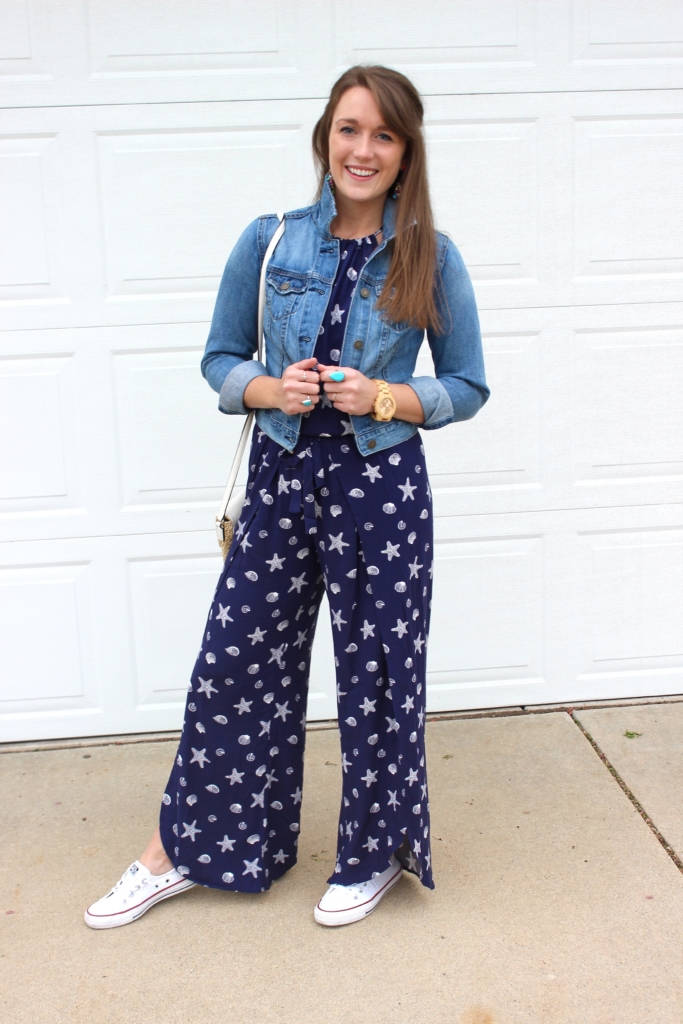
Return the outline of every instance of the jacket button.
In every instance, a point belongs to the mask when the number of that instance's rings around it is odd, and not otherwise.
[[[362,298],[367,299],[370,295],[370,291],[367,287],[363,287],[360,291],[360,294]]]
[[[354,349],[359,350],[363,348],[363,341],[361,340],[355,340],[353,344]]]
[[[369,449],[374,449],[376,446],[376,441],[374,440],[370,440],[366,443]]]
[[[288,291],[290,287],[290,283],[288,282],[284,282],[281,286],[281,291]]]

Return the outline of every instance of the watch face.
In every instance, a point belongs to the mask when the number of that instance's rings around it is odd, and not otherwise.
[[[390,415],[393,410],[393,402],[391,398],[386,396],[381,399],[379,404],[381,413],[384,415]]]

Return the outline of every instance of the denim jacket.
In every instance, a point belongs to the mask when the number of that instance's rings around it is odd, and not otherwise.
[[[268,265],[264,324],[266,365],[252,358],[257,349],[257,313],[260,270],[265,251],[278,223],[276,215],[262,216],[247,227],[230,255],[220,285],[206,349],[202,361],[202,373],[219,396],[219,410],[229,414],[246,414],[242,396],[249,382],[258,375],[281,377],[285,366],[312,356],[340,259],[339,242],[329,231],[336,212],[333,194],[326,183],[320,202],[286,214],[286,229]],[[393,323],[375,305],[389,270],[390,251],[386,248],[394,233],[396,200],[386,199],[381,242],[359,276],[347,320],[339,366],[354,367],[367,376],[410,385],[419,397],[425,417],[424,428],[433,429],[474,416],[490,395],[485,380],[478,315],[470,279],[456,247],[445,235],[437,233],[437,262],[436,285],[442,331],[427,330],[436,376],[412,376],[425,332],[407,323]],[[416,433],[418,426],[396,418],[385,424],[367,415],[351,417],[358,450],[364,455],[398,444]],[[287,450],[293,451],[299,435],[301,414],[288,415],[276,408],[255,410],[258,426]]]

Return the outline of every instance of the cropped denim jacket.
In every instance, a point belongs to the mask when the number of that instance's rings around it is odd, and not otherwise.
[[[229,414],[246,414],[243,398],[248,383],[259,374],[280,377],[286,365],[312,356],[340,259],[339,242],[329,231],[336,212],[333,194],[326,183],[320,202],[286,214],[286,229],[269,263],[264,324],[266,365],[252,358],[257,350],[257,316],[259,276],[264,253],[278,223],[276,215],[261,216],[247,227],[230,255],[220,285],[206,349],[202,361],[202,373],[219,396],[219,410]],[[394,233],[396,200],[386,199],[381,242],[360,274],[347,320],[339,366],[356,368],[366,376],[410,385],[419,397],[425,417],[424,429],[433,429],[473,417],[488,398],[477,310],[470,279],[456,247],[445,235],[437,233],[437,267],[435,284],[442,331],[427,330],[436,376],[412,376],[425,332],[407,323],[394,323],[375,307],[389,269],[390,251],[386,248]],[[398,444],[416,433],[418,426],[398,419],[383,424],[368,415],[351,417],[358,450],[364,455]],[[278,409],[258,409],[255,416],[260,428],[287,450],[294,450],[299,434],[302,415],[288,415]]]

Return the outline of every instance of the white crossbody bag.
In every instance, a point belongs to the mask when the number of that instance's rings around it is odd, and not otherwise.
[[[228,478],[220,508],[215,520],[217,538],[225,560],[231,545],[235,525],[241,514],[246,492],[244,487],[234,488],[241,463],[249,438],[254,418],[254,410],[248,414],[242,430]],[[273,253],[285,230],[284,213],[278,213],[279,224],[269,244],[264,257],[260,275],[257,332],[257,359],[262,362],[264,347],[263,332],[267,267]]]

